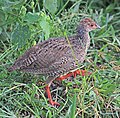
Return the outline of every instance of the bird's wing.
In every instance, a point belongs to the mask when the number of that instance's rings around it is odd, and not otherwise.
[[[84,60],[85,57],[84,50],[82,50],[82,47],[80,50],[76,50],[79,52],[72,52],[71,49],[70,49],[63,54],[58,60],[52,63],[48,66],[49,72],[48,70],[49,74],[48,75],[52,76],[57,77],[61,75],[63,75],[71,71],[73,71],[73,70],[78,68],[79,67],[79,63],[80,65]]]
[[[12,71],[18,69],[22,70],[29,69],[33,70],[36,69],[42,69],[46,68],[57,60],[68,50],[70,49],[69,44],[67,44],[67,42],[65,38],[52,38],[54,39],[50,39],[36,45],[31,48],[25,52],[22,56],[17,59],[13,65],[14,66],[12,66],[7,70]]]

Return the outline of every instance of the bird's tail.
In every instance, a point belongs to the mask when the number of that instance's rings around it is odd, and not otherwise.
[[[8,68],[6,69],[10,72],[11,72],[17,69],[15,67],[14,65],[12,66],[11,66]]]

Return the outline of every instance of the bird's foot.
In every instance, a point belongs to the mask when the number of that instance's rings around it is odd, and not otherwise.
[[[87,70],[77,70],[73,72],[73,76],[76,78],[77,75],[86,76],[87,75],[91,75],[93,73],[89,72],[85,71]]]
[[[55,79],[61,81],[69,77],[74,76],[75,79],[77,75],[85,76],[88,75],[88,76],[92,74],[91,72],[87,72],[86,70],[81,70],[77,69],[79,70],[74,71],[60,77],[59,77]]]
[[[60,104],[52,100],[52,98],[49,85],[48,84],[45,88],[49,101],[49,103],[53,106],[60,106]]]
[[[59,103],[52,100],[50,100],[49,103],[53,106],[60,106],[60,104]]]
[[[67,78],[72,76],[74,74],[71,72],[67,74],[60,77],[56,78],[56,80],[61,81]]]

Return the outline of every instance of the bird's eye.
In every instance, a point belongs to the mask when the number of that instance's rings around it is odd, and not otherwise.
[[[93,27],[93,24],[91,24],[91,27]]]

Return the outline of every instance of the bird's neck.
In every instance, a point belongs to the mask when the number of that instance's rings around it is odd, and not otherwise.
[[[77,35],[82,46],[86,48],[86,50],[89,48],[90,42],[89,32],[86,30],[84,25],[80,25],[79,27],[78,25],[77,31]]]

